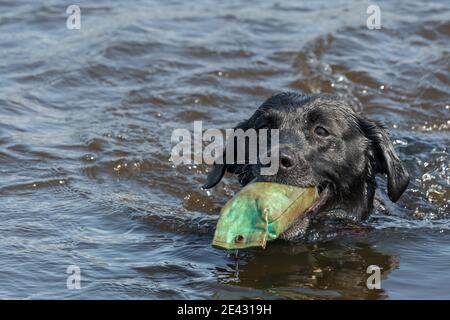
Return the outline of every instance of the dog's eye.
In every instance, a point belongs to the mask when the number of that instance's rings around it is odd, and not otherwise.
[[[321,137],[325,137],[329,135],[329,132],[324,128],[319,126],[315,128],[314,131],[315,134]]]

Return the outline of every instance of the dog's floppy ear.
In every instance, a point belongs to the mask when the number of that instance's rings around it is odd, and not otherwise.
[[[226,152],[227,148],[225,147],[222,154],[216,158],[216,160],[213,165],[212,169],[208,174],[206,183],[201,187],[204,189],[208,189],[213,187],[218,184],[224,175],[226,171],[233,173],[237,173],[242,166],[237,164],[226,164]],[[245,130],[249,129],[249,120],[241,122],[233,129],[241,129]],[[236,144],[234,144],[235,150],[234,155],[236,158]],[[217,161],[217,159],[221,159],[223,161]]]
[[[406,189],[409,183],[409,175],[402,162],[396,154],[392,143],[387,132],[383,127],[383,126],[373,121],[363,119],[362,127],[367,137],[371,142],[373,147],[375,163],[373,165],[375,173],[387,174],[387,183],[388,195],[392,202],[396,202]]]
[[[213,187],[218,183],[219,183],[225,173],[226,169],[226,164],[222,164],[214,163],[212,170],[208,174],[206,183],[201,187],[204,189],[208,189]],[[225,159],[225,152],[224,150],[223,158]]]

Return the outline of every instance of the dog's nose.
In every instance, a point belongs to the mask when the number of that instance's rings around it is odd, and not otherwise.
[[[281,150],[280,151],[280,169],[285,170],[289,170],[293,168],[295,164],[295,156],[292,151],[291,151],[288,149],[283,149]]]

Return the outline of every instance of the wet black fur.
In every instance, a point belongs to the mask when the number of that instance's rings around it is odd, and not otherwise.
[[[266,128],[280,130],[280,153],[285,153],[290,157],[292,166],[287,169],[282,167],[275,176],[263,176],[259,174],[261,164],[215,164],[204,187],[211,188],[219,182],[226,170],[237,175],[242,186],[253,180],[260,181],[270,181],[304,187],[309,186],[329,187],[332,195],[321,209],[321,213],[337,213],[359,220],[365,220],[372,210],[376,186],[375,174],[387,174],[387,194],[393,202],[398,200],[409,183],[409,175],[396,154],[392,143],[385,129],[379,124],[354,111],[345,101],[334,95],[319,94],[307,95],[288,92],[273,96],[264,102],[249,119],[240,123],[237,127],[245,130],[251,128],[257,129]],[[324,128],[330,135],[322,136],[315,133],[318,126]]]

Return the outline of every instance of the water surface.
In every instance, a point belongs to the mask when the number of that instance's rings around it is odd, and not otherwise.
[[[437,298],[450,299],[450,218],[449,201],[450,9],[447,1],[380,1],[382,30],[367,30],[366,23],[368,1],[190,1],[78,1],[82,11],[82,30],[66,30],[66,8],[71,2],[53,1],[1,1],[0,8],[0,298],[164,299],[243,298],[292,299],[388,299]],[[376,229],[365,237],[296,244],[274,243],[266,251],[251,250],[228,253],[211,247],[212,232],[220,207],[238,188],[236,179],[228,177],[209,193],[200,189],[208,167],[183,165],[175,166],[169,161],[172,131],[177,128],[193,129],[193,120],[201,120],[208,128],[230,128],[253,112],[269,95],[288,90],[337,93],[349,99],[359,111],[386,124],[412,177],[409,189],[397,204],[387,203],[388,214],[376,211],[368,223]],[[382,290],[370,290],[365,286],[369,264],[382,267]],[[81,267],[82,289],[69,291],[66,286],[68,265]]]

